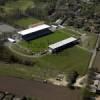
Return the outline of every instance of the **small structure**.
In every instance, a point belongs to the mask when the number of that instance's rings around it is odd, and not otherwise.
[[[62,23],[62,19],[58,19],[55,23],[56,25],[60,25]]]
[[[16,41],[14,39],[10,38],[8,38],[8,41],[11,43],[15,43]]]
[[[41,24],[43,25],[36,26],[22,31],[18,32],[18,34],[21,34],[19,35],[23,38],[21,39],[27,40],[31,40],[37,38],[41,36],[47,35],[48,34],[52,32],[49,30],[50,26],[46,24]]]
[[[96,74],[92,84],[91,83],[90,88],[91,86],[90,91],[97,94],[100,94],[100,73],[94,73]]]
[[[77,41],[77,39],[73,37],[70,37],[70,38],[63,40],[54,44],[49,45],[48,49],[49,47],[49,52],[52,53],[59,51],[63,49],[67,46],[71,46],[71,45],[76,43]]]
[[[100,95],[100,80],[94,80],[93,86],[92,84],[91,87],[91,92],[95,93],[99,93]]]
[[[100,80],[100,74],[98,73],[94,73],[96,74],[95,78],[98,80]]]
[[[54,25],[51,25],[50,31],[51,30],[53,32],[55,32],[57,30],[58,26]]]

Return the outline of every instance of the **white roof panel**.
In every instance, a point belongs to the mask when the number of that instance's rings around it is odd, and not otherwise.
[[[45,24],[44,24],[31,28],[18,32],[18,34],[25,35],[35,32],[48,28],[50,28],[50,26]]]
[[[77,40],[76,38],[72,37],[69,38],[64,40],[63,40],[54,44],[50,45],[49,44],[49,48],[54,49],[58,48],[64,45],[68,44]]]
[[[15,42],[15,40],[11,38],[8,38],[8,41],[11,42]]]

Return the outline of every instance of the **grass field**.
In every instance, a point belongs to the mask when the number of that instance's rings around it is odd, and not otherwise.
[[[29,26],[30,25],[35,24],[40,22],[41,21],[31,17],[25,17],[27,18],[22,18],[14,21],[15,24],[21,27],[25,27],[25,28]]]
[[[35,65],[30,67],[28,66],[21,65],[15,64],[0,64],[0,75],[3,76],[11,76],[23,78],[27,78],[30,79],[34,77],[42,78],[55,77],[58,73],[62,73],[64,72],[66,74],[71,71],[75,70],[76,72],[77,70],[80,75],[84,75],[86,73],[88,66],[88,65],[90,58],[91,53],[90,55],[90,53],[79,48],[75,46],[75,47],[70,48],[63,51],[58,54],[56,54],[45,56],[40,58],[33,58],[33,60],[35,59],[36,63]]]
[[[8,12],[13,9],[16,9],[14,10],[19,9],[23,12],[28,8],[30,8],[34,6],[34,2],[33,4],[32,0],[16,0],[18,1],[13,2],[15,1],[8,1],[3,7],[6,11],[7,12]]]
[[[21,15],[19,14],[24,15],[25,15],[25,14],[28,8],[29,9],[30,9],[34,7],[35,5],[33,1],[31,0],[17,0],[15,1],[9,0],[2,6],[1,4],[0,7],[2,10],[3,8],[3,12],[1,12],[1,16],[11,16],[15,15],[15,12],[17,15]],[[33,15],[32,17],[22,18],[22,17],[19,19],[17,19],[13,17],[14,18],[10,17],[9,17],[8,21],[13,24],[18,25],[20,27],[25,27],[25,28],[29,26],[30,24],[34,24],[40,22],[40,21],[35,18],[34,17]]]
[[[48,48],[48,45],[52,44],[67,38],[72,36],[76,36],[73,32],[69,31],[61,30],[60,30],[56,31],[56,32],[46,36],[33,40],[29,42],[24,41],[20,42],[20,46],[21,45],[32,50],[34,52],[42,51]]]
[[[46,69],[48,68],[49,70],[49,68],[56,72],[56,70],[67,73],[68,72],[74,70],[78,71],[81,75],[85,73],[87,71],[88,65],[90,58],[91,53],[90,55],[90,53],[79,48],[75,46],[76,47],[69,48],[63,51],[58,54],[55,54],[43,57],[44,58],[40,58],[41,65],[45,66],[46,64]]]

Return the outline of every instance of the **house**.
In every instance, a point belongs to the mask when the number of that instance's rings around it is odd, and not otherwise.
[[[50,29],[49,31],[50,26],[46,24],[41,24],[43,25],[39,25],[34,27],[28,28],[30,29],[23,30],[17,33],[21,36],[22,39],[27,40],[31,40],[42,36],[47,35],[51,33]]]
[[[95,93],[100,94],[100,74],[99,73],[95,73],[96,75],[95,74],[95,79],[93,81],[92,85],[89,86],[91,87],[90,90],[91,92]]]
[[[48,49],[49,47],[49,52],[52,53],[59,51],[67,47],[66,46],[68,46],[68,47],[71,46],[77,42],[77,39],[73,37],[70,37],[70,38],[60,41],[54,44],[49,45]]]
[[[91,90],[90,88],[91,92],[96,93],[100,93],[100,81],[98,80],[94,80],[94,82],[91,86]]]

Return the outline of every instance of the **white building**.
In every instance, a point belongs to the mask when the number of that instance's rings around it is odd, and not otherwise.
[[[15,43],[16,41],[14,39],[10,38],[8,38],[8,41],[11,43]]]
[[[78,40],[76,38],[72,37],[69,38],[61,41],[60,41],[54,44],[49,45],[48,49],[49,47],[49,52],[51,52],[52,53],[60,50],[64,48],[62,47],[64,47],[72,43],[74,43]]]
[[[41,36],[46,35],[50,33],[50,29],[49,31],[50,26],[46,24],[42,24],[42,25],[37,26],[24,30],[23,30],[17,33],[20,35],[21,35],[22,38],[26,40],[30,40]]]

